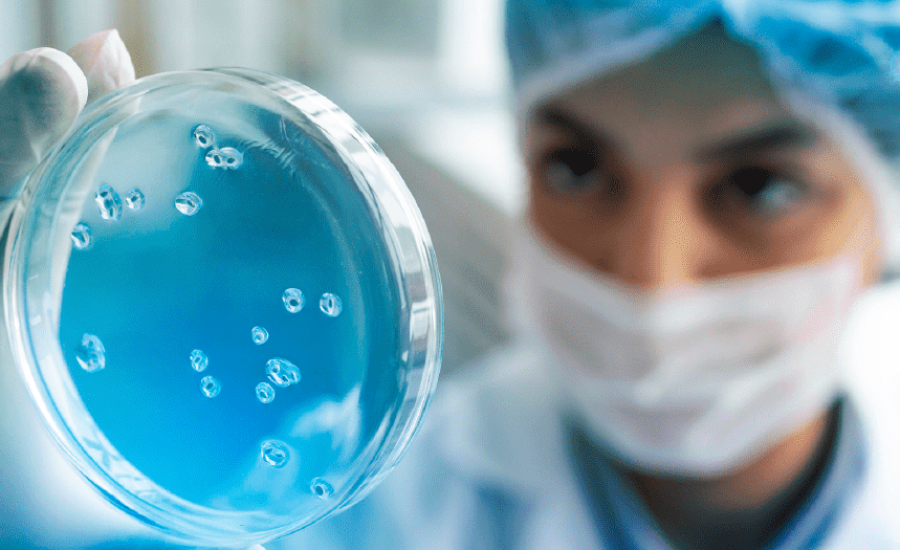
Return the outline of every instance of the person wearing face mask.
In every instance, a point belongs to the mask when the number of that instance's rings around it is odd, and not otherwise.
[[[900,155],[900,90],[890,71],[900,43],[900,4],[895,2],[713,1],[675,2],[508,0],[506,24],[520,132],[530,185],[529,205],[519,225],[508,282],[510,318],[521,338],[442,386],[423,434],[389,480],[360,506],[273,546],[342,548],[513,549],[900,549],[900,409],[889,322],[897,317],[896,287],[886,284],[898,264],[897,159]]]
[[[900,370],[889,364],[898,289],[882,283],[900,264],[896,158],[900,158],[900,89],[889,71],[900,42],[900,3],[852,2],[697,0],[680,2],[508,0],[507,38],[530,195],[511,256],[508,315],[520,334],[517,342],[457,376],[444,380],[422,432],[399,467],[373,495],[342,514],[266,546],[269,550],[296,548],[676,550],[900,548]],[[133,79],[125,50],[113,35],[98,62],[83,64],[88,80],[75,79],[76,114],[97,81],[100,94]],[[27,172],[40,155],[40,146],[23,156],[22,144],[52,142],[60,131],[6,125],[0,143],[0,166]],[[11,62],[0,75],[6,104],[35,107],[35,88],[8,86],[23,69]],[[24,68],[65,64],[39,50]],[[864,324],[884,314],[884,324]]]

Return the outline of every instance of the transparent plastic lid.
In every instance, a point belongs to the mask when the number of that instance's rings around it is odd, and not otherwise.
[[[156,74],[89,106],[62,144],[32,173],[11,224],[5,266],[6,318],[17,363],[48,427],[83,475],[117,506],[179,542],[202,545],[248,546],[300,529],[360,499],[392,469],[412,440],[434,391],[440,364],[442,325],[440,282],[431,242],[418,208],[398,173],[371,138],[341,110],[313,90],[281,77],[243,68]]]

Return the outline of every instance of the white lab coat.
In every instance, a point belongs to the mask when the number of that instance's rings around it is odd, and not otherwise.
[[[542,550],[555,549],[604,550],[591,513],[565,446],[559,415],[550,398],[551,375],[543,354],[531,344],[518,344],[491,354],[484,362],[442,383],[425,427],[408,454],[384,484],[357,507],[285,539],[268,544],[266,548],[392,550]],[[846,335],[845,355],[848,375],[848,392],[860,416],[868,446],[869,463],[863,483],[825,541],[822,550],[900,549],[900,284],[875,289],[860,301]]]

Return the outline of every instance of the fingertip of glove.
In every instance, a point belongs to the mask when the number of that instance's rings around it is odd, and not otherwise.
[[[76,114],[81,111],[87,102],[88,94],[88,85],[86,77],[78,65],[70,56],[63,52],[52,48],[40,47],[17,54],[11,57],[0,66],[0,86],[7,84],[12,77],[19,76],[23,85],[34,87],[33,93],[52,94],[56,92],[62,92],[69,95],[73,102],[70,106]]]
[[[121,87],[131,84],[135,78],[135,72],[129,52],[116,29],[109,29],[91,35],[71,48],[68,53],[82,69],[87,78],[90,94],[89,100],[93,101],[104,94]]]
[[[9,195],[18,181],[31,169],[68,129],[85,106],[88,96],[88,86],[85,76],[74,60],[61,51],[49,48],[38,48],[14,55],[0,66],[0,164],[0,194]]]

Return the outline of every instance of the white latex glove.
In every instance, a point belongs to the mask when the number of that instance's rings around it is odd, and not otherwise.
[[[14,55],[0,66],[0,196],[4,203],[18,196],[23,179],[42,159],[70,127],[88,101],[93,101],[110,91],[134,82],[134,70],[130,56],[116,30],[109,30],[95,34],[73,47],[67,54],[51,48],[39,48]]]

